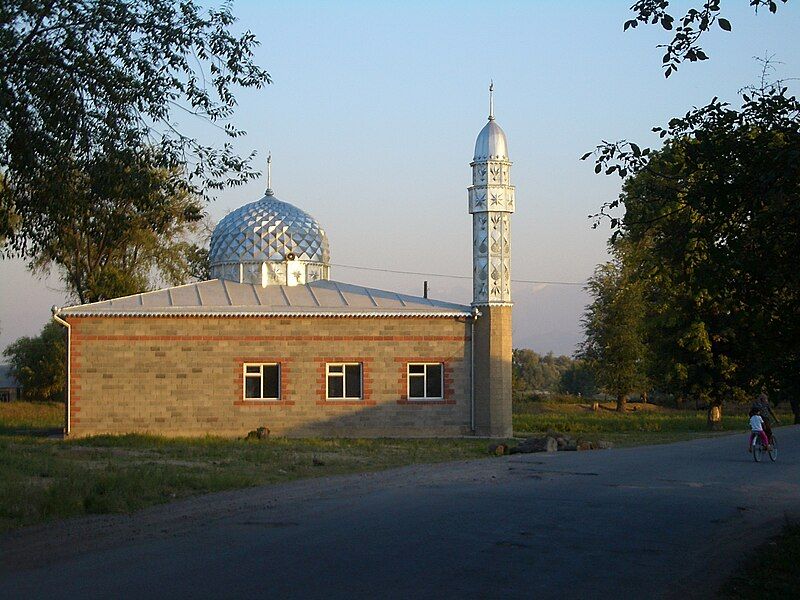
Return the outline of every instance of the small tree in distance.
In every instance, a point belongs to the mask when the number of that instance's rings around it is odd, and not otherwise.
[[[645,344],[643,340],[643,327],[644,307],[641,290],[637,283],[628,277],[621,260],[615,259],[597,267],[587,286],[593,301],[587,308],[582,321],[586,338],[575,356],[587,361],[601,390],[616,398],[616,410],[625,412],[627,395],[638,389],[643,389],[645,381]]]

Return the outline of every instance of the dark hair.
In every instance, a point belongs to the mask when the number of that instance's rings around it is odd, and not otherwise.
[[[757,408],[753,407],[750,409],[749,416],[751,417],[759,414],[760,411]]]

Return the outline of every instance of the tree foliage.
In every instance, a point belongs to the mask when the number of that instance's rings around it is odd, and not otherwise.
[[[592,299],[582,320],[585,337],[577,356],[587,361],[601,390],[617,398],[617,410],[624,411],[626,395],[636,390],[646,390],[646,347],[643,337],[644,304],[640,285],[631,275],[623,259],[619,258],[598,266],[587,287]]]
[[[593,382],[575,373],[576,361],[567,356],[557,356],[550,352],[542,356],[531,349],[514,349],[512,356],[512,372],[514,389],[519,392],[563,392],[590,395],[594,393]],[[564,386],[564,379],[567,373],[574,375],[573,385],[567,390]]]
[[[181,174],[185,191],[199,193],[243,182],[254,176],[249,157],[239,157],[230,141],[219,147],[206,146],[186,132],[179,123],[197,117],[211,124],[231,140],[244,133],[230,122],[236,105],[235,88],[260,87],[269,82],[269,75],[252,61],[257,40],[248,30],[237,36],[230,31],[236,21],[228,4],[208,11],[192,0],[40,0],[36,1],[6,0],[0,6],[0,145],[0,178],[7,184],[0,192],[0,238],[6,238],[6,254],[35,254],[58,233],[69,227],[72,214],[64,209],[64,199],[71,183],[59,174],[91,171],[100,157],[148,159],[152,168]]]
[[[800,104],[783,85],[763,85],[743,91],[739,109],[717,100],[655,129],[664,141],[664,148],[654,153],[626,141],[599,145],[596,165],[607,172],[627,176],[620,198],[603,206],[599,217],[610,217],[615,236],[647,249],[636,273],[647,286],[649,324],[659,344],[652,346],[671,375],[661,383],[708,397],[713,408],[737,394],[751,394],[764,387],[780,397],[795,399],[800,395],[800,271],[796,267],[800,248]],[[625,207],[625,216],[615,216],[616,207]]]
[[[184,189],[176,175],[166,170],[153,168],[148,157],[96,155],[82,170],[78,167],[59,173],[59,186],[63,191],[61,214],[66,218],[59,220],[52,237],[41,242],[32,258],[31,266],[36,271],[48,271],[54,266],[69,291],[82,303],[91,302],[145,291],[160,283],[175,285],[185,283],[197,268],[195,263],[204,252],[189,240],[193,229],[203,216],[201,200]]]
[[[577,396],[592,397],[596,395],[598,391],[594,374],[590,366],[584,360],[578,359],[571,361],[570,365],[562,372],[559,387],[559,391],[568,394]]]
[[[684,16],[676,20],[670,12],[670,0],[639,0],[630,7],[634,15],[632,19],[625,21],[623,29],[636,28],[639,24],[660,26],[665,30],[674,31],[672,40],[668,44],[658,45],[665,50],[662,60],[665,77],[669,77],[678,68],[679,64],[685,61],[693,62],[707,60],[708,57],[698,42],[701,36],[716,26],[725,31],[732,31],[731,22],[721,14],[721,0],[706,0],[700,7],[689,7]],[[766,8],[772,13],[777,12],[779,2],[786,4],[787,0],[747,0],[757,13],[762,8]]]
[[[9,361],[12,373],[23,388],[23,397],[28,400],[39,401],[65,401],[64,395],[66,378],[66,334],[64,328],[52,321],[47,323],[37,337],[21,337],[5,349],[3,354]]]

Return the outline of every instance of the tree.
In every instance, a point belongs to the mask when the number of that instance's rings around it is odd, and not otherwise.
[[[201,251],[187,239],[194,226],[203,217],[201,200],[186,191],[175,174],[166,170],[153,168],[148,157],[95,155],[92,161],[81,170],[78,166],[60,173],[59,187],[63,190],[61,215],[51,239],[40,242],[30,264],[33,270],[43,272],[55,267],[66,286],[82,304],[146,291],[158,283],[181,284],[188,280]]]
[[[559,384],[559,390],[564,393],[588,397],[594,396],[597,392],[597,385],[592,371],[588,364],[583,360],[574,360],[562,374]]]
[[[5,349],[3,354],[9,361],[12,373],[22,386],[24,398],[35,401],[64,401],[66,374],[66,334],[61,326],[51,321],[46,324],[37,337],[21,337]]]
[[[710,104],[671,120],[666,127],[654,129],[666,141],[663,150],[653,153],[627,140],[598,146],[596,170],[628,177],[620,199],[606,204],[599,214],[610,217],[615,237],[623,236],[633,243],[649,239],[651,255],[647,278],[669,292],[676,341],[683,335],[682,349],[694,357],[688,366],[698,371],[686,377],[709,392],[709,425],[719,426],[723,400],[743,391],[753,393],[764,385],[790,399],[800,394],[800,275],[796,267],[800,240],[800,104],[782,84],[761,86],[743,91],[739,110],[715,99]],[[614,216],[614,208],[624,206],[625,217]],[[800,421],[800,413],[795,408],[795,419]]]
[[[691,62],[707,60],[708,57],[698,43],[699,38],[705,33],[711,30],[715,24],[725,31],[731,31],[732,26],[729,20],[721,16],[721,0],[706,0],[701,7],[691,7],[679,21],[674,31],[673,39],[667,44],[657,46],[666,50],[662,60],[665,77],[669,77],[677,69],[679,64],[687,60]],[[669,13],[669,0],[639,0],[630,7],[635,16],[624,23],[623,29],[636,28],[639,24],[660,25],[663,29],[672,31],[676,18]],[[757,13],[760,8],[765,7],[772,13],[777,12],[778,4],[777,0],[747,0]],[[778,0],[784,4],[788,0]]]
[[[586,338],[576,356],[587,361],[600,388],[605,392],[616,397],[618,411],[625,412],[627,394],[637,389],[646,389],[644,366],[646,348],[643,339],[643,325],[644,307],[640,288],[627,272],[623,261],[619,258],[598,266],[587,287],[593,301],[587,308],[582,321]]]
[[[512,368],[513,388],[518,391],[541,391],[558,392],[562,374],[573,362],[568,356],[556,356],[551,352],[543,356],[530,349],[514,349],[512,356]]]
[[[6,184],[0,191],[0,238],[6,238],[5,254],[34,256],[58,234],[69,228],[71,215],[63,209],[70,183],[60,173],[90,171],[100,157],[130,158],[133,164],[147,157],[151,167],[181,174],[180,183],[187,192],[198,194],[243,182],[255,176],[248,157],[239,157],[229,141],[221,149],[204,145],[180,128],[177,117],[202,119],[232,139],[244,134],[230,122],[236,105],[235,88],[259,88],[270,81],[268,74],[252,61],[257,40],[248,30],[238,36],[229,32],[235,21],[228,5],[206,11],[192,0],[42,0],[38,1],[6,0],[0,7],[0,145],[0,179]]]

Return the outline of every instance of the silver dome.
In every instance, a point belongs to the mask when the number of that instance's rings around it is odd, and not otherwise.
[[[245,283],[282,284],[304,283],[321,279],[329,279],[329,246],[326,234],[313,217],[291,204],[280,200],[269,193],[259,200],[245,205],[230,213],[221,220],[212,234],[209,257],[212,277]]]
[[[489,121],[481,131],[476,139],[474,158],[475,161],[486,160],[509,160],[507,146],[506,136],[503,130],[495,121],[491,116]]]

